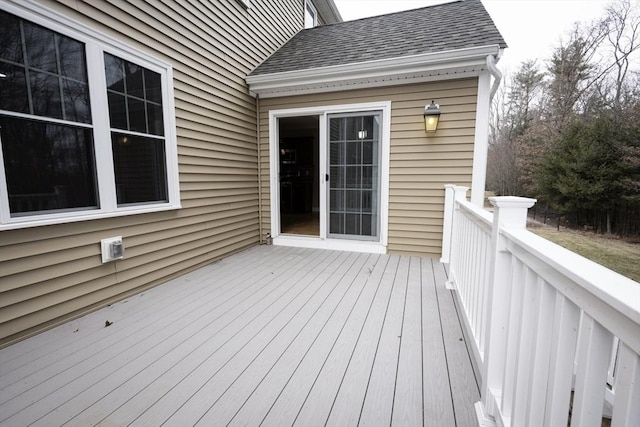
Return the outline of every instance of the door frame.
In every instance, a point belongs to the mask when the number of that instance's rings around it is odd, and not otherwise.
[[[351,251],[377,253],[386,253],[388,234],[389,176],[391,101],[381,101],[366,103],[330,105],[313,107],[273,110],[269,110],[270,201],[271,223],[271,232],[273,245],[329,249]],[[329,172],[327,168],[328,162],[327,115],[337,113],[369,112],[370,111],[382,111],[380,166],[380,232],[378,241],[363,241],[347,239],[328,238],[327,221],[327,201],[328,187],[325,177]],[[295,116],[318,116],[320,132],[319,138],[320,150],[319,162],[320,226],[320,237],[280,235],[280,217],[278,119]]]

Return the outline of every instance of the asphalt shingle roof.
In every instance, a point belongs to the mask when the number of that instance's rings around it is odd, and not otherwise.
[[[455,2],[312,28],[300,32],[254,70],[249,75],[259,75],[316,68],[321,67],[351,64],[375,60],[396,58],[420,54],[440,52],[464,48],[495,45],[505,48],[506,44],[480,0],[463,0]]]

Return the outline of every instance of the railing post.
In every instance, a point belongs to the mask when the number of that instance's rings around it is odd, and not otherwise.
[[[536,203],[535,199],[516,197],[490,197],[489,201],[494,207],[490,253],[486,255],[491,257],[489,276],[489,287],[486,311],[488,315],[485,332],[486,340],[481,392],[481,402],[475,405],[481,425],[492,425],[491,418],[498,414],[496,398],[502,395],[502,382],[504,374],[508,327],[509,303],[511,291],[511,282],[509,277],[511,265],[511,258],[504,250],[504,244],[501,240],[500,230],[505,228],[516,229],[526,228],[527,210]]]
[[[442,252],[440,263],[449,263],[451,258],[451,243],[453,238],[454,228],[455,204],[456,200],[466,200],[466,194],[469,188],[452,184],[445,184],[444,220],[443,227]]]

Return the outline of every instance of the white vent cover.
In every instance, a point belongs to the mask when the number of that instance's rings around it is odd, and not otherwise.
[[[112,237],[113,238],[102,239],[101,241],[102,263],[113,261],[124,257],[124,244],[122,240],[122,236]]]

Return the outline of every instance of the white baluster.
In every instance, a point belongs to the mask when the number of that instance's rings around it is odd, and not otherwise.
[[[615,380],[615,402],[613,410],[612,427],[621,427],[640,426],[640,355],[636,353],[625,344],[621,342],[619,347],[618,364]]]
[[[603,410],[604,398],[611,347],[613,342],[613,335],[586,313],[583,313],[583,318],[580,333],[577,363],[576,380],[571,423],[571,427],[600,427]]]
[[[566,426],[568,419],[577,340],[580,317],[580,311],[578,307],[559,293],[556,296],[553,332],[551,338],[551,347],[550,364],[548,378],[548,392],[546,398],[546,404],[544,426]]]

